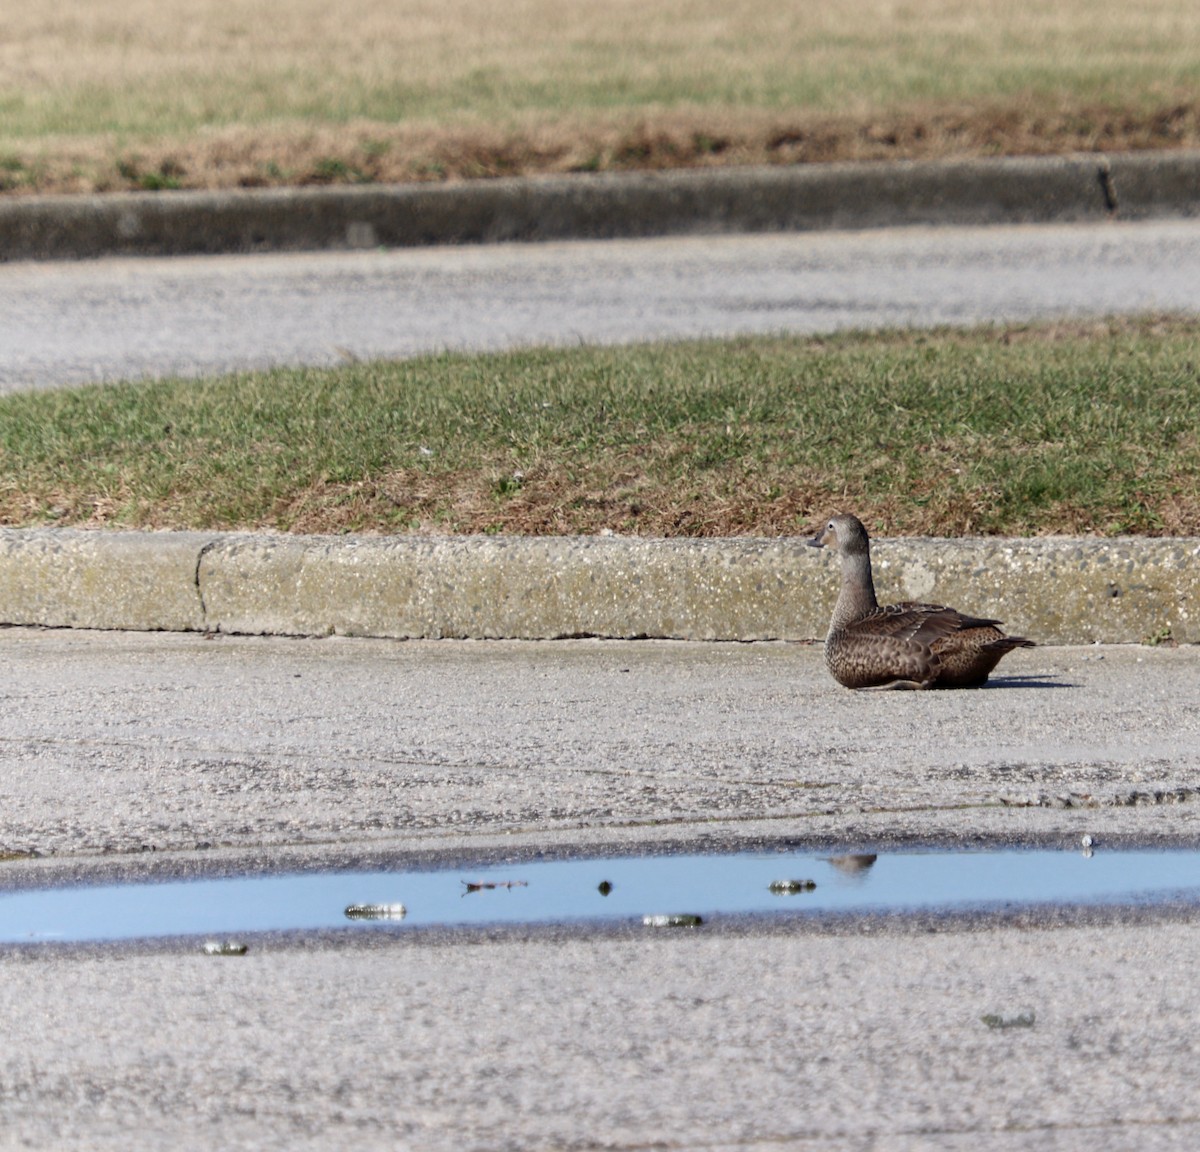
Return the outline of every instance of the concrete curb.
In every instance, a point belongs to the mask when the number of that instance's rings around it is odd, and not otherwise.
[[[937,224],[1023,223],[1200,214],[1200,152],[1156,152],[1106,157],[1099,155],[936,162],[896,162],[718,169],[498,180],[454,185],[373,186],[218,192],[163,192],[0,200],[0,260],[227,253],[662,235]]]
[[[699,539],[464,537],[300,537],[236,534],[106,532],[0,529],[0,624],[37,626],[315,636],[332,634],[402,638],[658,637],[691,640],[813,639],[825,632],[837,584],[829,555],[807,548],[802,539]],[[874,548],[877,584],[882,598],[939,601],[1005,620],[1010,631],[1047,643],[1134,643],[1169,634],[1179,642],[1200,643],[1200,539],[987,539],[877,541]]]

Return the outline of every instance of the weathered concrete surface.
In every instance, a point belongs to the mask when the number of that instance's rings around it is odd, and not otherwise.
[[[812,639],[824,636],[838,582],[831,556],[807,547],[803,538],[666,540],[623,537],[314,537],[275,535],[1,530],[0,535],[0,623],[147,630],[189,630],[252,634],[541,639],[577,636],[706,640]],[[1005,621],[1009,630],[1045,643],[1200,642],[1200,539],[992,539],[877,541],[873,544],[879,597],[940,602]]]
[[[0,259],[78,258],[112,254],[151,255],[624,237],[716,232],[879,227],[929,223],[960,224],[1094,220],[1116,214],[1130,220],[1162,215],[1194,215],[1200,208],[1200,154],[1192,152],[1151,153],[934,162],[865,163],[496,180],[459,184],[215,192],[128,193],[93,196],[0,200]]]
[[[0,998],[5,1027],[0,1114],[8,1146],[70,1150],[353,1149],[424,1152],[680,1149],[730,1150],[1098,1152],[1195,1148],[1200,1097],[1192,1058],[1199,1019],[1194,971],[1200,924],[1110,925],[1051,931],[1012,928],[912,936],[635,937],[604,942],[563,938],[326,951],[290,947],[223,961],[196,955],[101,955],[94,958],[6,957]],[[1034,1028],[994,1032],[980,1017],[1033,1013]]]
[[[400,637],[516,638],[533,639],[587,635],[628,638],[644,636],[706,640],[808,636],[813,583],[799,576],[808,551],[801,540],[767,541],[648,540],[610,537],[540,538],[506,537],[323,538],[278,536],[249,539],[230,537],[204,552],[199,572],[209,627],[215,631],[315,635],[330,633]]]
[[[254,939],[245,958],[205,958],[194,940],[148,946],[1,949],[0,1145],[63,1149],[536,1149],[592,1148],[1077,1150],[1192,1149],[1200,1135],[1200,1089],[1193,1058],[1200,1021],[1196,908],[1173,914],[994,919],[711,925],[678,935],[638,930],[390,934]],[[452,863],[566,852],[775,843],[878,850],[880,868],[897,843],[1039,842],[1074,851],[1086,831],[1102,853],[1128,841],[1200,845],[1200,649],[1044,648],[1012,654],[994,689],[952,693],[849,694],[827,678],[817,646],[650,643],[407,643],[11,629],[0,632],[0,822],[4,848],[40,848],[43,858],[0,863],[4,889],[50,880],[202,873],[247,867],[309,867],[364,859]],[[995,1030],[981,1017],[1033,1015],[1033,1027]]]
[[[196,583],[196,564],[207,538],[195,533],[111,533],[0,529],[0,623],[109,629],[203,630],[204,620]]]
[[[1171,636],[1179,642],[1200,643],[1200,541],[1194,538],[1097,540],[1046,537],[1022,540],[992,539],[880,541],[874,548],[876,585],[887,599],[910,599],[946,603],[1005,620],[1015,630],[1046,643],[1134,643]]]
[[[410,851],[516,851],[519,846],[622,845],[685,837],[713,843],[782,836],[831,841],[966,840],[979,836],[1070,843],[1080,836],[1200,839],[1200,648],[1051,647],[1013,652],[983,692],[852,694],[831,680],[818,645],[576,641],[539,643],[296,639],[9,629],[0,632],[0,684],[4,693],[4,738],[0,745],[0,850],[41,853],[7,877],[94,853],[163,854],[207,846],[242,851],[371,850],[404,844]]]

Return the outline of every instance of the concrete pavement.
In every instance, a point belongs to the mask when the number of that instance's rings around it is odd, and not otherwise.
[[[659,934],[640,928],[253,937],[246,957],[204,957],[196,940],[113,946],[1,949],[0,1146],[81,1149],[334,1148],[493,1149],[632,1148],[1191,1148],[1200,1112],[1193,1057],[1200,1002],[1192,971],[1200,927],[1194,906],[1161,911],[815,922],[716,920],[697,931]],[[832,684],[812,644],[419,642],[14,630],[0,631],[2,848],[42,854],[0,864],[2,886],[365,863],[410,865],[522,859],[540,852],[614,852],[775,844],[878,851],[902,844],[1038,843],[1074,852],[1086,832],[1102,853],[1130,844],[1198,844],[1200,650],[1093,646],[1016,652],[993,686],[974,693],[851,694]],[[990,1029],[981,1018],[1033,1016],[1032,1028]]]
[[[64,1149],[235,1149],[492,1150],[633,1149],[778,1150],[1144,1150],[1193,1149],[1200,1132],[1194,1062],[1196,924],[1099,924],[1062,929],[1006,928],[914,934],[628,935],[601,942],[560,936],[354,947],[271,947],[229,960],[186,954],[7,955],[0,995],[5,1030],[0,1107],[4,1146]],[[981,1017],[1030,1015],[1033,1028],[990,1030]]]
[[[139,870],[170,853],[269,850],[277,863],[291,853],[397,849],[434,853],[631,844],[686,836],[715,844],[782,835],[832,842],[968,842],[977,837],[1071,844],[1084,832],[1147,841],[1193,836],[1200,760],[1200,648],[1043,647],[1010,654],[984,691],[858,694],[839,688],[827,674],[819,645],[580,641],[576,642],[323,640],[17,629],[0,630],[0,671],[5,713],[0,851],[39,854],[5,873],[10,879],[86,857],[134,854]]]

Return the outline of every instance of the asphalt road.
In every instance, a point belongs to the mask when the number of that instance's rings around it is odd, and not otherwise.
[[[1192,835],[1191,789],[1200,760],[1200,652],[1195,648],[1040,648],[1007,656],[992,686],[981,692],[858,695],[838,688],[824,670],[819,646],[789,644],[321,640],[11,629],[0,631],[0,680],[4,694],[0,851],[38,852],[49,861],[106,853],[186,852],[200,845],[244,851],[405,844],[410,850],[532,842],[621,841],[679,826],[699,834],[803,835],[840,841],[1059,835],[1061,830],[1154,837]],[[1185,798],[1179,805],[1138,802],[1157,793]]]
[[[246,957],[204,957],[196,939],[111,947],[11,946],[0,950],[0,1146],[48,1148],[778,1149],[1187,1148],[1200,1136],[1200,1096],[1194,1058],[1200,999],[1193,973],[1200,921],[1192,908],[1160,913],[970,917],[916,922],[722,922],[666,934],[642,928],[252,938]],[[278,639],[11,629],[0,632],[0,686],[4,699],[0,848],[42,855],[3,863],[2,886],[287,866],[522,860],[535,853],[797,844],[886,853],[899,844],[1040,843],[1074,853],[1086,833],[1101,853],[1134,843],[1198,843],[1195,779],[1200,760],[1200,657],[1195,649],[1047,648],[1015,653],[994,685],[978,692],[851,694],[827,678],[818,646],[600,642],[409,642]]]
[[[9,390],[170,373],[193,374],[281,364],[332,364],[351,358],[406,355],[440,349],[497,349],[518,346],[867,328],[1090,316],[1161,310],[1200,311],[1200,220],[1127,224],[1008,226],[679,238],[316,254],[99,261],[61,264],[0,264],[0,389]]]

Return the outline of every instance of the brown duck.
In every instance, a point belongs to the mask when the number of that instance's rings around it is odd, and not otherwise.
[[[836,515],[808,543],[813,547],[833,546],[841,558],[841,587],[825,643],[825,661],[837,682],[855,689],[915,689],[981,686],[1001,659],[1014,648],[1035,646],[1029,639],[1005,635],[999,628],[1000,621],[965,616],[946,606],[908,602],[879,606],[873,584],[868,535],[862,523],[852,515]]]

